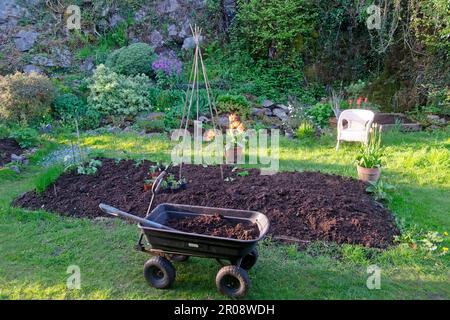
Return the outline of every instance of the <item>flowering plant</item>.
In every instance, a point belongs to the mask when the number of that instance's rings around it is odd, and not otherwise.
[[[182,72],[182,62],[178,59],[176,55],[173,51],[169,51],[160,55],[152,64],[152,69],[156,74],[156,78],[159,85],[163,87],[170,88],[176,83]]]

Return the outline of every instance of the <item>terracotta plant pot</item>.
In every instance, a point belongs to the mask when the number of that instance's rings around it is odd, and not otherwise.
[[[365,168],[358,165],[357,166],[357,170],[359,179],[366,182],[371,182],[375,183],[379,180],[381,172],[381,168],[380,167],[372,168]]]
[[[241,159],[243,150],[242,147],[233,147],[235,148],[230,148],[225,150],[226,162],[229,163],[237,163],[239,158],[240,159]]]

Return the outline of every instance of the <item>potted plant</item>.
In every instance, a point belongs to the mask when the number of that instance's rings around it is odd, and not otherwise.
[[[381,145],[381,126],[377,126],[376,124],[372,126],[370,134],[367,143],[362,145],[359,153],[356,158],[357,170],[359,179],[363,181],[368,182],[376,183],[380,177],[381,171],[381,167],[384,155],[384,151]]]

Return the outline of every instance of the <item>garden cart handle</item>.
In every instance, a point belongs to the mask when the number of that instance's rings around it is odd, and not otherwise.
[[[164,169],[158,176],[153,183],[152,186],[151,190],[152,194],[151,198],[146,214],[148,216],[151,210],[155,196],[158,192],[160,188],[162,182],[167,173]]]
[[[99,206],[102,211],[109,214],[117,217],[117,216],[137,222],[143,225],[144,226],[162,229],[171,230],[176,230],[167,226],[145,219],[137,216],[120,210],[116,208],[106,204],[101,203]]]

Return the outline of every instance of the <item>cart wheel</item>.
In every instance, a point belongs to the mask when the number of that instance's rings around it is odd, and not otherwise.
[[[165,258],[161,257],[153,257],[146,262],[144,266],[144,276],[150,285],[156,288],[161,289],[165,289],[170,287],[173,283],[175,279],[176,273],[175,269],[170,261]]]
[[[170,260],[170,261],[179,262],[184,262],[188,260],[189,258],[189,256],[185,255],[181,255],[170,254],[166,255],[166,258]]]
[[[258,251],[255,247],[250,253],[243,257],[240,267],[248,271],[249,270],[255,265],[258,259],[259,255]]]
[[[239,298],[245,296],[247,292],[250,285],[250,280],[248,276],[247,271],[239,267],[232,265],[228,265],[230,266],[225,266],[220,269],[216,277],[216,285],[218,289],[222,294],[235,298]]]

